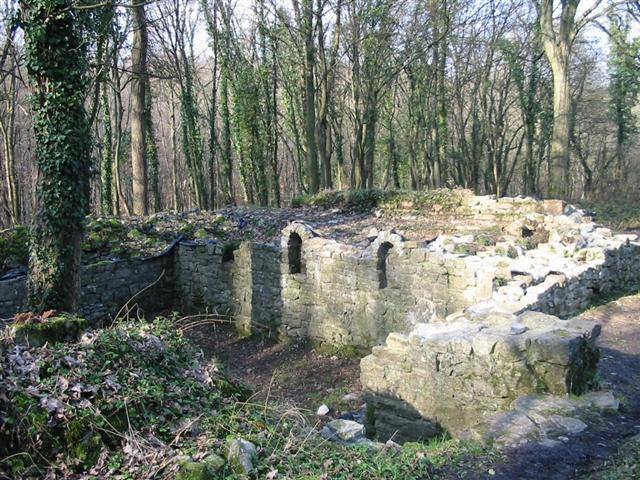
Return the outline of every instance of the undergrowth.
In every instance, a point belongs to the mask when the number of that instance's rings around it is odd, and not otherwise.
[[[292,207],[312,206],[310,207],[338,208],[346,210],[361,210],[365,211],[374,208],[418,210],[430,209],[429,213],[438,213],[430,210],[450,212],[462,205],[463,190],[439,189],[419,192],[415,191],[370,189],[363,190],[324,191],[313,195],[304,195],[294,198],[292,202]]]
[[[595,221],[606,225],[617,231],[634,230],[640,230],[640,203],[636,202],[621,201],[612,201],[608,202],[584,202],[579,206],[595,213]]]
[[[253,401],[247,389],[230,380],[217,362],[205,363],[201,355],[189,345],[173,321],[159,318],[152,322],[122,320],[107,329],[86,333],[77,343],[59,343],[38,348],[28,348],[12,344],[6,337],[0,359],[0,473],[12,478],[105,478],[124,479],[173,478],[186,460],[198,462],[212,455],[225,457],[228,440],[241,437],[259,447],[252,478],[323,479],[385,478],[406,479],[431,478],[436,470],[446,464],[450,466],[475,447],[452,440],[437,440],[430,444],[412,444],[400,449],[364,445],[355,447],[326,443],[298,410],[281,405]],[[237,478],[228,463],[213,478]]]

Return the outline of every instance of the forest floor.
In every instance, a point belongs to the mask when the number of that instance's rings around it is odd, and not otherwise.
[[[609,415],[593,419],[588,429],[560,448],[549,448],[533,445],[500,451],[482,451],[474,453],[450,466],[444,465],[429,478],[558,479],[586,478],[618,480],[640,477],[640,293],[619,298],[584,312],[581,318],[599,321],[603,327],[599,343],[602,353],[598,380],[603,389],[612,390],[621,403],[619,415]],[[309,343],[283,343],[255,336],[241,339],[229,325],[216,325],[197,328],[190,333],[190,337],[209,357],[214,356],[228,365],[231,374],[249,386],[260,401],[268,399],[288,405],[301,411],[313,422],[319,405],[325,404],[331,408],[331,415],[337,416],[345,412],[355,410],[362,404],[358,352],[352,351],[321,352]]]

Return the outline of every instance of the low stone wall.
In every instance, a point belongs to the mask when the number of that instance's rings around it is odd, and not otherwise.
[[[296,221],[284,229],[278,244],[247,242],[234,246],[210,242],[182,242],[164,256],[144,261],[110,262],[83,268],[82,312],[92,319],[114,314],[128,298],[166,272],[162,280],[139,300],[155,311],[175,305],[194,312],[214,312],[233,316],[239,328],[247,332],[258,329],[343,345],[370,346],[382,343],[390,332],[408,333],[416,324],[451,319],[483,320],[487,315],[509,316],[533,309],[565,318],[589,305],[595,295],[640,281],[640,246],[631,236],[614,236],[606,229],[598,228],[583,212],[556,201],[541,202],[528,198],[501,199],[473,196],[465,193],[455,213],[459,220],[474,218],[460,235],[442,235],[432,241],[406,241],[399,232],[374,230],[359,244],[345,244],[317,233],[311,225]],[[0,282],[0,317],[9,317],[22,308],[25,295],[24,277]],[[493,246],[482,235],[488,225],[507,239]],[[541,243],[531,250],[524,247],[532,238]],[[486,228],[477,235],[471,232],[480,222]]]
[[[213,312],[232,315],[238,327],[245,331],[252,329],[278,331],[283,335],[295,337],[309,337],[315,340],[339,345],[370,346],[381,343],[389,332],[408,331],[418,322],[428,322],[459,310],[491,295],[491,278],[482,275],[480,263],[428,252],[423,244],[405,241],[397,234],[382,232],[365,248],[343,244],[317,235],[307,224],[293,223],[283,231],[281,245],[261,244],[246,241],[235,248],[214,244],[184,242],[179,245],[176,256],[176,287],[180,304],[185,310]],[[289,242],[293,235],[298,235],[301,244],[290,247]],[[385,249],[384,259],[380,256]]]
[[[404,441],[435,436],[443,430],[456,434],[496,412],[506,410],[517,397],[538,393],[581,394],[595,374],[598,355],[595,341],[600,332],[600,326],[576,321],[562,321],[556,317],[529,311],[517,317],[513,323],[482,324],[464,321],[418,325],[409,335],[390,334],[384,346],[374,347],[372,353],[361,361],[361,382],[368,394],[367,405],[375,419],[373,427],[380,438]]]
[[[171,251],[164,255],[144,260],[132,260],[112,262],[103,262],[82,267],[81,276],[81,289],[79,314],[93,322],[103,322],[116,315],[125,304],[131,299],[130,306],[137,305],[146,312],[153,313],[173,307],[174,301],[174,271],[173,252]],[[26,276],[21,276],[10,280],[0,281],[0,318],[8,319],[26,308]]]
[[[114,317],[128,301],[128,307],[137,306],[149,315],[174,307],[175,289],[173,251],[161,256],[143,260],[132,260],[116,262],[105,262],[84,267],[81,276],[80,315],[93,322]]]

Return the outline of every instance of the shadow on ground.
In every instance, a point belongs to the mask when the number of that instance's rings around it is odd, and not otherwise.
[[[452,466],[444,466],[434,471],[429,479],[518,479],[559,480],[585,478],[596,472],[632,437],[640,433],[640,295],[632,295],[584,312],[579,318],[598,321],[604,326],[599,343],[601,350],[598,379],[603,389],[611,390],[621,402],[620,414],[595,415],[585,420],[589,427],[581,434],[571,437],[567,443],[552,448],[532,445],[471,456]],[[203,327],[190,333],[191,338],[202,348],[206,356],[216,356],[225,362],[231,373],[253,388],[257,399],[268,398],[293,405],[312,417],[319,405],[325,402],[336,409],[357,407],[360,400],[361,388],[359,381],[359,358],[319,353],[308,343],[282,344],[270,339],[255,337],[239,339],[231,326]],[[349,403],[339,401],[345,393],[353,393],[358,398]]]

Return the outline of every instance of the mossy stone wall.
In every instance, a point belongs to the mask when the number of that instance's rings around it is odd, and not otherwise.
[[[144,260],[109,261],[82,267],[81,275],[81,287],[79,315],[94,323],[104,322],[116,315],[127,301],[131,307],[137,306],[148,313],[155,313],[173,307],[175,296],[173,251],[164,255]],[[26,308],[26,275],[5,281],[0,281],[0,319],[8,319]]]

